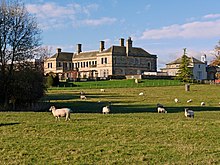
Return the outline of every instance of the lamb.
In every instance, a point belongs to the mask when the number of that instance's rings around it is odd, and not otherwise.
[[[144,94],[145,93],[141,92],[140,91],[139,96],[143,96]]]
[[[101,92],[105,92],[105,89],[100,89]]]
[[[108,114],[110,111],[110,106],[105,106],[104,108],[103,106],[102,113],[104,114]]]
[[[205,102],[201,102],[201,106],[205,106]]]
[[[188,99],[190,100],[187,100],[187,104],[188,103],[192,102],[192,99]]]
[[[176,98],[174,99],[175,103],[178,103],[180,101]]]
[[[56,119],[56,121],[61,119],[59,118],[62,117],[66,117],[66,121],[69,120],[70,120],[70,114],[71,110],[68,108],[66,108],[56,109],[55,106],[51,106],[49,110],[50,111],[52,111],[52,113]]]
[[[158,103],[157,105],[157,109],[158,113],[167,113],[167,112],[164,107],[163,105]]]
[[[190,108],[185,108],[185,117],[194,118],[194,111],[190,110],[188,109]]]
[[[86,100],[87,99],[85,95],[80,95],[80,99],[81,99],[84,100],[82,99]]]

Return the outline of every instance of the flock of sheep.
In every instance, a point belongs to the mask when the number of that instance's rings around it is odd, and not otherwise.
[[[51,111],[53,115],[56,119],[56,120],[60,120],[60,117],[66,117],[66,121],[71,119],[70,118],[71,109],[67,108],[56,109],[55,106],[51,106],[49,110],[50,111]],[[189,109],[190,108],[185,108],[185,117],[194,118],[194,111]],[[158,113],[168,113],[163,105],[158,103],[157,105],[157,109]],[[106,106],[102,107],[102,113],[105,114],[109,114],[110,112],[111,102],[108,102],[110,103]],[[80,92],[80,99],[85,100],[86,100],[86,97],[84,92]],[[174,101],[175,103],[179,103],[180,102],[178,98],[175,98]],[[192,99],[190,99],[185,102],[189,103],[192,102]],[[140,95],[138,96],[142,96],[145,94],[142,92],[138,94]],[[201,106],[205,106],[205,102],[201,102]],[[100,89],[101,92],[105,92],[105,89]],[[219,104],[220,106],[220,101]]]

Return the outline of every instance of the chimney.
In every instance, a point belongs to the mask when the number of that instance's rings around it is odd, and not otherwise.
[[[127,57],[129,55],[132,47],[132,42],[131,37],[129,37],[126,43],[126,51]]]
[[[105,41],[100,41],[100,47],[99,52],[101,52],[106,48],[104,47]]]
[[[120,38],[120,46],[123,46],[124,48],[124,38]]]
[[[61,52],[61,48],[57,48],[56,51],[56,53],[60,53]]]
[[[81,53],[82,51],[82,44],[77,44],[77,54]]]

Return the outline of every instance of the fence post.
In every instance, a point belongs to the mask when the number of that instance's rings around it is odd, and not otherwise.
[[[185,91],[190,91],[190,84],[185,84]]]

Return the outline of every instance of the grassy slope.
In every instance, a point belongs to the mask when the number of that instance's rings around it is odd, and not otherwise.
[[[110,89],[103,93],[96,89],[86,89],[88,100],[82,101],[78,98],[80,90],[66,90],[62,91],[53,90],[49,91],[48,96],[51,100],[52,104],[59,106],[69,106],[76,112],[101,112],[101,106],[108,101],[112,101],[113,114],[103,115],[99,113],[72,113],[72,122],[65,122],[64,119],[59,122],[55,122],[53,116],[48,112],[42,112],[38,113],[30,112],[23,113],[1,112],[0,115],[0,164],[220,164],[220,108],[218,104],[220,97],[220,90],[219,86],[193,85],[190,92],[185,92],[183,86],[171,87],[136,88],[128,89],[124,88]],[[196,111],[195,119],[188,119],[184,117],[182,109],[187,106],[189,106]],[[158,101],[167,107],[168,113],[164,114],[150,113],[155,111],[155,105]],[[182,102],[176,105],[173,100],[177,96]],[[204,108],[199,106],[200,102],[205,100],[207,104]],[[190,98],[194,101],[188,105],[185,101]],[[138,92],[144,92],[144,96],[138,96]],[[100,104],[96,103],[99,100],[104,102]]]

